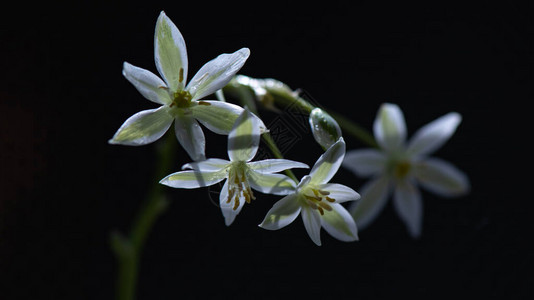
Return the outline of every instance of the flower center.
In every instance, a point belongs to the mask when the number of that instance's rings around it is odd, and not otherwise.
[[[330,193],[327,191],[322,190],[313,188],[309,188],[304,191],[303,195],[306,203],[313,209],[318,210],[321,215],[324,215],[324,210],[332,211],[332,207],[328,203],[334,203],[335,199],[329,197]]]
[[[393,172],[394,176],[400,179],[404,178],[409,172],[411,170],[411,166],[410,162],[406,161],[400,161],[394,165]]]
[[[237,210],[240,204],[240,199],[244,198],[247,203],[250,203],[251,201],[256,199],[249,185],[245,173],[246,169],[246,164],[243,162],[238,162],[230,168],[228,179],[228,198],[226,203],[231,203],[232,199],[234,201],[234,205],[233,210]]]
[[[171,104],[168,106],[171,107],[186,108],[190,106],[192,97],[190,93],[189,92],[184,90],[176,91],[173,95],[173,100]]]

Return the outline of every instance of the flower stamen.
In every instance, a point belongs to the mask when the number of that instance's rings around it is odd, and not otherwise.
[[[305,193],[303,195],[306,200],[306,203],[313,209],[318,210],[321,215],[324,215],[325,211],[331,211],[333,210],[332,206],[327,203],[328,202],[332,203],[336,200],[327,196],[330,195],[330,192],[312,188],[307,191],[308,194]],[[310,191],[313,195],[309,195]]]

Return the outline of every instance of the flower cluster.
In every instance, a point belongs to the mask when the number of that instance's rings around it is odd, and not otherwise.
[[[358,228],[362,229],[374,219],[385,205],[388,195],[393,191],[395,208],[412,236],[417,237],[421,232],[422,209],[421,198],[415,183],[442,195],[457,195],[468,191],[469,184],[466,176],[450,164],[427,156],[441,145],[453,134],[461,119],[459,114],[451,113],[429,124],[418,131],[409,143],[405,145],[406,128],[402,112],[393,104],[382,104],[373,128],[378,149],[351,150],[346,155],[346,145],[338,122],[322,109],[315,107],[309,111],[309,122],[314,138],[324,151],[307,174],[299,180],[294,176],[288,176],[293,168],[310,168],[306,163],[280,158],[254,161],[262,135],[269,133],[260,117],[248,108],[226,102],[221,96],[219,100],[204,100],[208,96],[218,93],[231,81],[249,57],[250,49],[244,48],[230,54],[222,54],[206,63],[187,84],[188,58],[184,39],[175,24],[162,11],[156,23],[154,46],[156,67],[161,78],[147,70],[124,63],[123,74],[145,98],[160,105],[159,108],[144,110],[133,115],[122,124],[109,143],[127,145],[144,145],[154,142],[164,135],[173,123],[177,140],[193,161],[183,165],[182,171],[173,173],[160,180],[160,184],[175,188],[191,189],[210,186],[224,181],[219,198],[220,208],[226,225],[230,227],[245,205],[265,194],[282,196],[267,213],[259,227],[269,230],[276,230],[290,225],[300,214],[307,234],[316,245],[321,245],[320,233],[322,228],[335,238],[342,241],[358,241]],[[206,158],[205,152],[206,142],[202,126],[220,135],[227,135],[227,149],[228,159]],[[359,175],[374,177],[362,190],[361,195],[348,186],[331,182],[341,165]],[[250,81],[251,91],[266,99],[269,91],[260,85],[260,81]],[[342,204],[353,200],[349,213]]]

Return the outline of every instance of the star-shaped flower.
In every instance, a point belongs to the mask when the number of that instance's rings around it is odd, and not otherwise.
[[[204,161],[185,164],[182,169],[192,169],[171,174],[160,181],[160,183],[171,187],[189,189],[214,185],[226,179],[220,194],[220,207],[228,227],[240,212],[245,202],[250,203],[255,197],[251,188],[263,193],[279,195],[285,195],[294,190],[296,183],[288,177],[282,174],[272,174],[291,168],[308,168],[307,164],[284,159],[269,159],[258,161],[251,161],[257,153],[260,137],[260,120],[247,110],[246,108],[238,118],[228,136],[228,154],[230,161],[222,159],[208,159]]]
[[[290,224],[301,214],[305,229],[314,243],[321,246],[320,232],[321,226],[332,236],[342,241],[354,241],[358,239],[356,223],[348,212],[340,203],[359,199],[359,194],[347,186],[333,183],[328,183],[338,170],[345,154],[345,143],[342,137],[331,146],[317,161],[309,174],[303,177],[294,192],[281,199],[273,206],[259,226],[269,230],[277,230]]]
[[[403,113],[397,105],[386,103],[381,106],[375,120],[373,128],[375,137],[380,149],[349,150],[342,165],[357,175],[365,177],[374,177],[361,189],[362,199],[349,208],[360,229],[364,228],[376,218],[384,207],[390,194],[393,193],[393,202],[395,210],[406,226],[411,236],[417,239],[421,234],[423,210],[421,195],[417,185],[442,196],[454,196],[466,193],[469,189],[469,182],[467,176],[451,164],[440,159],[427,157],[434,151],[443,145],[452,135],[461,121],[461,116],[457,113],[449,113],[424,126],[417,131],[408,143],[406,143],[407,130]]]
[[[222,54],[205,64],[196,74],[187,85],[188,65],[188,60],[185,42],[179,30],[165,14],[161,12],[156,25],[154,46],[156,67],[163,80],[148,70],[142,69],[125,62],[123,68],[123,74],[138,90],[147,99],[161,105],[159,108],[146,110],[136,113],[125,121],[109,142],[113,144],[134,145],[143,145],[156,141],[165,133],[174,121],[175,132],[178,140],[193,160],[201,160],[205,158],[205,136],[198,122],[214,132],[220,134],[228,134],[235,121],[243,109],[236,105],[219,101],[199,101],[204,97],[213,93],[225,86],[246,61],[250,53],[249,48],[243,48],[231,54]]]

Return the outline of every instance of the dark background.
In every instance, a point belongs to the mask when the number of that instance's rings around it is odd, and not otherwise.
[[[319,5],[278,3],[147,2],[143,4],[79,2],[68,4],[34,4],[2,10],[0,108],[0,299],[113,299],[116,264],[108,243],[111,230],[127,231],[150,188],[160,178],[153,178],[157,143],[141,147],[126,147],[106,144],[125,119],[136,112],[154,107],[121,74],[123,60],[156,73],[153,57],[153,34],[158,13],[163,9],[181,30],[188,46],[190,77],[209,59],[247,46],[252,54],[239,73],[259,78],[274,77],[294,88],[300,88],[321,105],[343,113],[369,130],[381,102],[397,103],[404,112],[410,136],[419,127],[452,110],[464,117],[455,135],[434,155],[451,162],[470,176],[472,191],[466,196],[447,200],[423,191],[424,211],[423,236],[413,241],[390,205],[360,236],[360,242],[343,243],[322,232],[323,247],[313,245],[299,219],[282,230],[272,232],[256,227],[278,197],[264,196],[244,208],[232,226],[226,227],[219,209],[208,198],[218,189],[180,190],[167,189],[172,204],[158,220],[145,246],[140,268],[138,299],[246,298],[277,299],[294,295],[337,296],[341,298],[460,295],[517,299],[532,293],[532,254],[529,204],[533,196],[520,193],[521,177],[529,178],[527,157],[520,154],[531,133],[520,113],[528,110],[531,50],[530,7],[513,4],[395,4],[373,0],[351,5],[320,1]],[[312,165],[322,151],[303,130],[285,152],[286,157]],[[208,157],[226,157],[226,140],[206,130]],[[341,169],[333,181],[351,186],[358,191],[364,181]],[[181,148],[177,152],[173,172],[190,160]],[[348,150],[364,146],[345,134]],[[263,111],[266,125],[275,120],[274,115]]]

